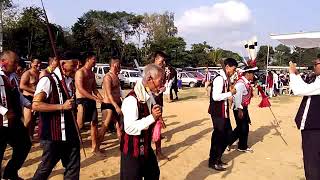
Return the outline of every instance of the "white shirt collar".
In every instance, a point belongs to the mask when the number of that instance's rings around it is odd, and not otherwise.
[[[224,80],[227,80],[227,78],[226,74],[223,69],[221,70],[220,70],[219,74],[222,76]]]
[[[52,72],[55,74],[56,74],[60,81],[61,79],[62,81],[62,74],[59,68],[54,68],[56,69]]]
[[[2,69],[2,67],[0,67],[0,75],[2,75],[6,76],[6,75]]]

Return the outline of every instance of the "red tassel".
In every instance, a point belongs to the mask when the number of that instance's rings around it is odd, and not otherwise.
[[[264,92],[261,86],[258,85],[257,88],[259,92],[261,95],[262,99],[259,105],[258,105],[260,108],[269,107],[271,106],[271,103],[270,103],[268,98]]]
[[[258,106],[261,108],[268,107],[272,106],[271,105],[271,104],[268,99],[268,97],[264,97],[266,98],[262,98],[262,100]]]

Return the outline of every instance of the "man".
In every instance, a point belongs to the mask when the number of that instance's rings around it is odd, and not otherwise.
[[[243,72],[241,78],[236,82],[235,87],[235,88],[237,92],[234,96],[233,100],[234,104],[233,110],[236,123],[236,127],[232,133],[230,145],[231,145],[238,139],[239,139],[238,146],[238,151],[243,152],[252,152],[252,149],[248,147],[248,143],[249,125],[251,123],[248,110],[248,106],[250,103],[251,99],[253,95],[253,89],[251,85],[251,81],[252,83],[254,79],[254,71],[255,69],[251,67],[246,67]]]
[[[24,96],[31,102],[32,102],[34,93],[36,88],[36,86],[39,80],[39,70],[41,63],[42,62],[38,59],[32,59],[30,67],[30,69],[23,73],[23,74],[20,81],[20,89],[21,89]],[[32,137],[35,124],[34,119],[35,118],[33,113],[31,109],[25,108],[24,109],[24,124],[29,130],[29,136]]]
[[[44,77],[42,76],[46,76],[50,74],[54,71],[56,67],[58,67],[59,60],[55,57],[49,57],[49,59],[48,63],[49,63],[48,67],[40,72],[39,78]]]
[[[18,88],[17,84],[15,84],[14,80],[11,82],[8,77],[16,71],[18,63],[18,56],[12,51],[4,51],[0,57],[1,68],[0,75],[0,94],[1,98],[0,113],[0,173],[1,171],[1,164],[3,157],[5,151],[8,143],[11,146],[13,151],[11,160],[8,163],[4,170],[2,178],[5,179],[10,179],[17,180],[21,179],[18,175],[18,171],[22,166],[29,152],[31,147],[31,143],[29,138],[27,129],[24,126],[22,120],[22,111],[21,104],[27,105],[27,102],[22,102],[20,96],[22,96]],[[30,106],[29,102],[28,106]],[[1,172],[0,177],[1,179]]]
[[[277,73],[278,72],[273,71],[272,73],[273,77],[274,91],[275,96],[279,95],[279,77]]]
[[[77,118],[78,125],[81,130],[85,122],[91,122],[91,130],[92,148],[92,152],[96,155],[103,155],[99,152],[97,139],[98,135],[98,115],[96,106],[96,102],[101,103],[103,99],[98,90],[97,89],[96,84],[95,75],[92,70],[96,63],[96,56],[93,52],[89,52],[84,55],[86,60],[84,66],[77,71],[75,75],[76,96],[77,100],[78,109]]]
[[[205,71],[205,77],[203,81],[203,83],[205,87],[205,92],[206,90],[205,94],[208,96],[209,96],[209,93],[208,88],[211,82],[211,74],[208,68],[208,66]]]
[[[300,75],[297,74],[296,64],[290,63],[290,70],[289,68],[290,76],[290,87],[294,94],[297,95],[303,96],[303,99],[301,103],[295,119],[297,126],[301,131],[302,138],[303,160],[304,162],[305,176],[307,180],[320,180],[320,155],[320,124],[319,120],[320,114],[319,108],[320,104],[320,60],[319,58],[314,61],[314,72],[316,76],[313,82],[308,83],[304,82]]]
[[[224,60],[225,69],[219,71],[221,72],[217,75],[213,81],[210,94],[210,100],[209,113],[211,114],[214,130],[212,133],[210,152],[209,164],[209,168],[212,168],[219,171],[223,171],[227,169],[223,167],[224,163],[221,160],[222,155],[229,142],[229,138],[232,132],[232,128],[230,123],[229,110],[229,104],[228,100],[232,98],[232,95],[236,94],[236,90],[233,88],[229,89],[229,79],[235,72],[238,64],[236,60],[231,58],[228,58]]]
[[[170,101],[174,100],[178,100],[178,91],[177,80],[178,82],[177,77],[177,71],[171,66],[169,66],[170,74],[170,79],[172,79],[172,84],[170,90]],[[175,93],[175,99],[173,99],[173,96],[172,89]]]
[[[158,93],[163,86],[164,74],[164,70],[160,67],[154,64],[146,65],[142,82],[138,81],[134,88],[124,100],[122,105],[122,109],[124,120],[124,131],[122,135],[120,148],[121,150],[120,179],[123,180],[140,180],[144,177],[145,180],[155,180],[159,179],[160,172],[156,157],[151,146],[152,132],[154,124],[162,115],[161,107],[158,105],[153,105],[150,94],[154,93]]]
[[[153,60],[152,62],[160,67],[164,70],[166,65],[166,60],[167,56],[164,52],[160,51],[156,51],[153,55],[152,60]],[[158,159],[160,160],[164,159],[168,159],[168,157],[167,157],[162,153],[161,148],[161,137],[156,143],[155,141],[156,149],[156,154]],[[162,107],[163,107],[163,93],[165,90],[164,86],[159,92],[159,94],[156,98],[156,103]],[[162,121],[162,126],[165,127],[162,116],[161,116],[159,120]],[[164,80],[163,84],[165,84],[166,79],[164,77],[163,82]]]
[[[40,131],[40,141],[43,151],[41,162],[33,178],[35,180],[41,180],[48,179],[49,176],[56,164],[61,160],[62,164],[65,169],[64,174],[64,179],[70,179],[75,180],[79,179],[80,163],[80,145],[76,128],[76,125],[74,117],[71,112],[75,110],[73,98],[68,99],[68,97],[73,97],[74,87],[73,80],[70,76],[75,72],[78,59],[78,55],[71,52],[65,52],[61,58],[60,63],[62,71],[61,73],[59,68],[55,69],[52,74],[42,77],[37,86],[32,106],[34,110],[40,112],[40,119],[39,123]]]
[[[103,101],[101,105],[102,117],[102,122],[103,120],[102,126],[100,130],[99,137],[99,141],[101,142],[108,128],[111,121],[114,121],[111,123],[116,123],[117,133],[119,140],[121,136],[120,120],[120,116],[122,116],[121,105],[121,92],[120,81],[118,77],[119,72],[120,74],[121,67],[119,58],[115,57],[112,57],[109,64],[110,66],[110,70],[104,77],[103,83],[104,97]]]

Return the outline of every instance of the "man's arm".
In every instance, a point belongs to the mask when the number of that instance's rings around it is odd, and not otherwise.
[[[83,84],[85,79],[84,74],[81,70],[78,70],[75,75],[75,83],[76,87],[80,94],[87,98],[91,99],[95,101],[97,100],[97,97],[93,96],[92,93],[87,92],[84,88],[84,84]]]
[[[29,82],[30,76],[29,71],[25,71],[27,72],[24,72],[21,78],[20,83],[20,89],[26,91],[30,93],[34,93],[35,91],[35,89],[29,87],[28,84],[29,86]]]
[[[41,79],[40,80],[37,86],[33,101],[32,105],[32,109],[36,111],[43,112],[50,112],[62,110],[69,110],[69,104],[71,104],[70,100],[66,101],[63,105],[59,104],[49,104],[45,102],[51,92],[51,83],[49,79],[50,78],[45,77]]]
[[[243,94],[244,88],[245,90],[245,85],[242,83],[237,83],[235,86],[235,87],[237,91],[237,92],[234,96],[234,108],[235,110],[242,109],[243,109],[242,102]]]
[[[106,94],[110,101],[113,106],[117,109],[117,108],[120,109],[120,108],[116,102],[115,101],[112,95],[112,78],[108,75],[107,74],[104,78],[103,85],[104,89],[106,92]]]
[[[225,100],[232,96],[232,93],[230,92],[222,93],[224,87],[222,86],[224,86],[223,77],[219,76],[215,78],[213,82],[212,89],[213,87],[212,92],[212,97],[214,101],[220,101]]]
[[[290,87],[295,95],[305,96],[320,95],[320,79],[317,77],[315,81],[312,83],[308,84],[305,82],[303,80],[300,75],[297,75],[293,73],[291,73],[290,76]]]
[[[124,129],[127,134],[132,135],[140,135],[142,130],[146,129],[147,128],[153,123],[155,122],[155,120],[152,114],[151,114],[148,116],[139,120],[138,119],[138,115],[139,115],[138,111],[137,102],[136,98],[130,96],[126,98],[125,98],[122,105],[122,110],[124,117],[123,122],[124,120]]]

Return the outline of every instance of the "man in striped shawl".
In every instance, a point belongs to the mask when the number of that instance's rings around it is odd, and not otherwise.
[[[18,57],[15,52],[9,51],[4,51],[0,57],[1,70],[0,71],[0,127],[0,167],[7,144],[11,146],[13,151],[11,160],[7,164],[3,173],[2,179],[21,179],[18,175],[18,171],[22,166],[28,154],[31,147],[31,142],[29,138],[27,129],[24,126],[22,119],[22,106],[31,107],[31,105],[22,95],[19,90],[18,84],[14,78],[14,75],[17,68],[18,62]],[[0,177],[1,179],[1,172]]]
[[[32,108],[40,113],[39,129],[40,131],[40,142],[43,148],[42,162],[40,164],[33,178],[33,179],[38,180],[48,179],[51,172],[60,159],[65,168],[64,179],[70,179],[75,180],[79,179],[80,163],[80,145],[76,128],[77,128],[72,113],[75,108],[73,99],[67,99],[67,97],[74,97],[74,89],[73,76],[78,63],[78,55],[71,52],[66,52],[61,58],[60,62],[62,73],[58,67],[50,74],[41,78],[36,88]]]

